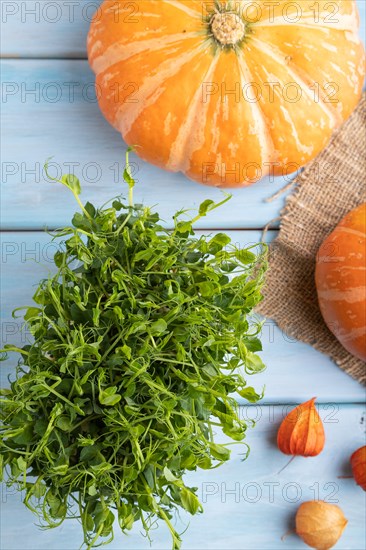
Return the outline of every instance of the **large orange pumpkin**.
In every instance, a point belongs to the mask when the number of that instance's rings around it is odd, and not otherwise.
[[[190,178],[204,184],[231,187],[248,185],[267,174],[290,173],[316,156],[327,143],[333,130],[349,116],[359,100],[364,77],[364,49],[358,37],[359,20],[355,0],[303,0],[295,2],[286,0],[141,0],[105,0],[93,19],[88,39],[89,62],[95,72],[100,107],[106,118],[122,135],[127,144],[139,146],[137,152],[145,160],[172,171],[182,171]]]
[[[328,327],[342,344],[349,352],[362,360],[366,361],[366,202],[349,213],[325,240],[319,249],[316,266],[316,283],[319,303],[322,314]]]

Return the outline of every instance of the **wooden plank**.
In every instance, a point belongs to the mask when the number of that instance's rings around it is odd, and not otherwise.
[[[263,327],[261,336],[264,350],[262,356],[268,368],[263,373],[249,378],[248,383],[260,390],[265,386],[265,394],[264,403],[299,402],[304,401],[315,395],[320,402],[363,402],[365,397],[364,389],[355,381],[334,365],[332,361],[309,346],[295,341],[284,334],[278,329],[273,321],[267,320]],[[2,301],[1,314],[2,344],[13,342],[24,345],[27,337],[21,330],[21,319],[12,319],[11,312],[14,308],[31,304],[31,298],[40,279],[47,277],[52,270],[52,258],[57,248],[48,235],[41,232],[6,232],[1,234]],[[228,231],[233,240],[241,246],[257,243],[262,235],[257,231]],[[5,384],[6,376],[13,371],[17,358],[14,353],[2,366],[1,373]],[[270,232],[269,239],[275,237],[275,232]],[[238,398],[239,402],[243,402],[242,398]]]
[[[92,15],[100,4],[102,0],[59,0],[55,1],[21,0],[1,0],[1,18],[3,38],[2,43],[2,56],[7,57],[82,58],[86,58],[86,39]],[[357,0],[362,21],[365,21],[366,4],[364,0]],[[132,10],[136,4],[138,8],[138,2],[132,1]],[[364,25],[361,26],[364,37]]]
[[[74,208],[73,197],[57,184],[46,181],[43,166],[47,158],[53,155],[50,172],[54,175],[75,171],[83,182],[84,196],[92,202],[103,202],[125,189],[120,183],[125,160],[125,146],[119,134],[104,120],[95,101],[94,88],[94,76],[85,61],[7,60],[2,62],[4,96],[2,134],[2,190],[1,229],[41,229],[46,225],[53,228],[67,223]],[[170,225],[173,213],[182,208],[196,208],[205,198],[222,199],[222,192],[215,188],[203,186],[189,180],[181,174],[173,174],[145,163],[133,156],[132,160],[134,173],[138,181],[135,191],[136,200],[149,205],[158,204],[163,219]],[[276,217],[284,202],[284,197],[268,204],[264,200],[289,182],[291,178],[267,178],[246,189],[232,190],[233,197],[232,201],[199,222],[198,226],[205,228],[260,228]]]
[[[1,18],[3,38],[2,56],[10,57],[73,58],[86,58],[86,38],[92,17],[103,0],[59,0],[55,1],[19,0],[1,0]]]
[[[247,439],[252,451],[246,462],[241,462],[243,449],[239,446],[232,446],[232,460],[215,470],[191,472],[185,477],[187,484],[198,488],[198,495],[204,506],[204,515],[190,516],[182,512],[174,525],[181,532],[189,525],[183,536],[183,549],[190,550],[244,550],[302,550],[306,546],[296,535],[291,534],[282,542],[281,537],[294,526],[294,516],[301,502],[318,499],[340,506],[349,522],[342,537],[335,548],[339,550],[362,550],[365,540],[365,492],[350,479],[339,479],[339,476],[350,475],[349,458],[352,452],[365,443],[364,430],[365,407],[358,405],[342,405],[334,412],[325,407],[319,407],[326,433],[326,445],[319,457],[307,458],[297,457],[285,470],[278,474],[279,470],[285,466],[289,458],[278,451],[275,443],[278,426],[288,408],[280,406],[261,407],[261,416],[254,429],[249,429]],[[60,528],[50,531],[41,531],[34,526],[34,516],[24,505],[20,496],[3,486],[2,497],[3,506],[2,513],[1,545],[8,550],[46,550],[53,548],[68,550],[79,547],[82,541],[79,523],[69,520]],[[141,536],[141,525],[136,525],[130,535],[124,537],[116,527],[116,539],[107,547],[113,550],[142,550],[150,548],[148,541]],[[152,550],[171,550],[171,542],[166,528],[160,522],[159,528],[152,532]],[[249,410],[242,408],[242,415],[246,418]],[[218,435],[219,442],[224,440]]]

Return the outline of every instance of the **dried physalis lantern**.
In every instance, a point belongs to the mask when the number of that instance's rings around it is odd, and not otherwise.
[[[307,545],[318,550],[327,550],[333,547],[337,542],[341,536],[348,522],[340,508],[336,505],[327,503],[323,501],[309,501],[301,504],[296,515],[296,533]]]
[[[323,449],[325,441],[325,436],[322,422],[316,410],[314,402],[316,398],[310,400],[301,404],[294,409],[284,418],[278,431],[277,440],[278,447],[283,453],[291,455],[298,455],[306,457],[318,455]]]
[[[353,474],[354,480],[355,478],[356,483],[362,487],[365,492],[366,490],[366,445],[357,450],[353,453],[350,459]]]

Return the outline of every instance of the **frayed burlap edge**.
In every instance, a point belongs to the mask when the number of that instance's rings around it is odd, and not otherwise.
[[[296,178],[294,191],[288,199],[281,215],[280,231],[277,238],[270,247],[269,268],[263,301],[257,309],[259,313],[274,320],[281,329],[290,336],[313,346],[333,359],[338,366],[362,384],[366,385],[366,365],[345,350],[325,325],[319,309],[314,278],[316,253],[321,243],[348,211],[366,201],[366,96],[364,95],[358,107],[347,121],[333,136],[327,148]]]

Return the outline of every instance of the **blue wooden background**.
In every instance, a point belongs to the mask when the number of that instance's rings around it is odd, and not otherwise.
[[[93,91],[94,77],[87,64],[85,44],[90,18],[98,3],[94,1],[1,0],[2,79],[1,286],[1,343],[24,342],[27,336],[20,331],[21,323],[10,316],[14,307],[30,303],[34,284],[51,270],[54,246],[43,229],[67,224],[75,208],[72,198],[61,187],[46,181],[42,169],[45,159],[53,155],[50,172],[55,175],[74,170],[82,178],[84,199],[100,204],[121,191],[120,175],[124,162],[125,147],[120,137],[105,121],[99,111]],[[281,536],[293,526],[294,515],[300,502],[316,498],[339,503],[350,523],[336,549],[361,550],[365,548],[365,493],[350,479],[337,479],[350,473],[348,457],[357,448],[365,443],[365,394],[363,388],[337,368],[329,359],[308,346],[290,339],[269,320],[263,326],[262,337],[267,370],[250,381],[257,387],[267,386],[262,406],[248,406],[242,402],[241,412],[243,416],[257,421],[255,429],[249,429],[248,440],[252,453],[245,463],[240,462],[240,449],[233,451],[233,460],[218,470],[189,474],[188,481],[197,488],[205,509],[203,516],[193,518],[182,515],[176,525],[183,530],[189,521],[190,525],[183,538],[185,549],[269,550],[306,548],[293,534],[281,542]],[[257,242],[265,224],[278,217],[286,196],[271,203],[264,201],[287,182],[281,178],[271,182],[268,178],[247,189],[235,190],[233,201],[200,222],[199,229],[212,231],[225,229],[241,245]],[[79,547],[81,540],[77,525],[69,521],[58,530],[42,532],[32,523],[34,519],[21,502],[21,497],[3,485],[1,495],[2,507],[0,541],[2,550],[32,549],[73,550]],[[277,473],[288,459],[276,450],[275,440],[278,424],[290,405],[317,395],[320,413],[324,421],[327,438],[325,450],[318,458],[296,458],[283,473]],[[204,198],[220,198],[220,191],[193,183],[181,175],[164,172],[133,157],[134,172],[137,180],[136,200],[156,205],[169,226],[173,212],[182,207],[195,208]],[[128,538],[118,534],[109,549],[141,549],[150,547],[136,527]],[[161,526],[153,535],[153,549],[170,549],[169,535]],[[1,367],[2,386],[6,384],[15,362],[14,357]],[[365,0],[358,0],[362,20],[365,24]],[[274,221],[267,240],[275,238],[278,221]]]

